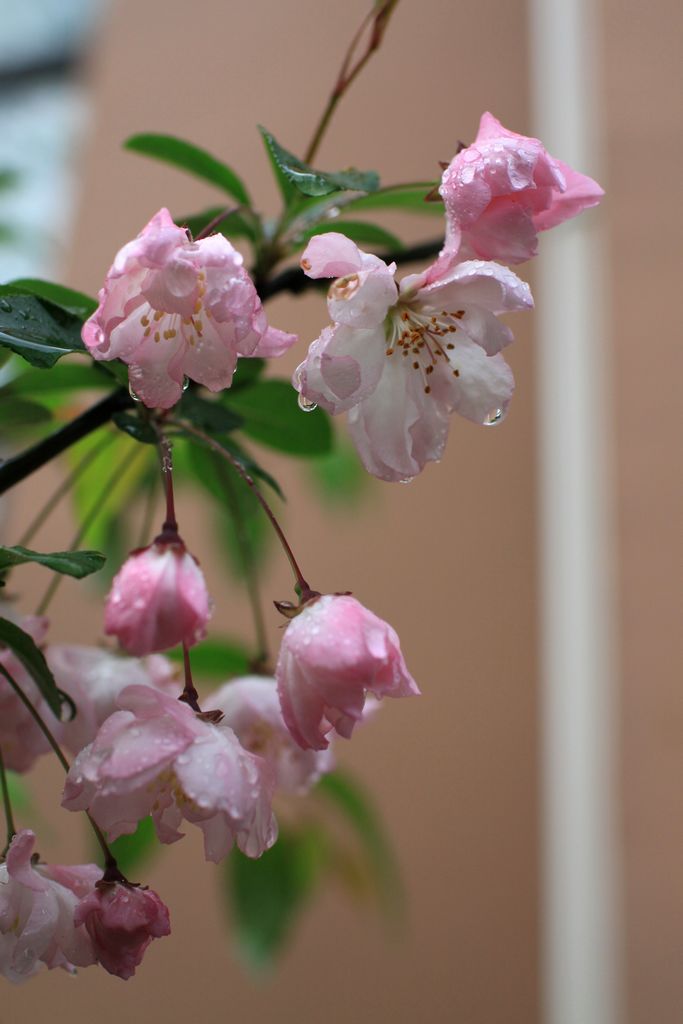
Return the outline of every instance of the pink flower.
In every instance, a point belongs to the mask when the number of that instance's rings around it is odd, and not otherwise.
[[[211,697],[211,706],[224,712],[224,723],[233,729],[243,747],[267,760],[274,768],[278,788],[284,792],[298,794],[307,792],[323,774],[332,770],[335,761],[330,750],[304,750],[293,738],[283,719],[275,679],[271,677],[250,676],[227,682]]]
[[[98,961],[109,973],[126,980],[135,975],[135,969],[141,962],[145,951],[152,939],[170,935],[169,910],[154,891],[128,884],[100,882],[93,891],[79,902],[75,910],[74,921],[76,926],[83,925],[92,941]]]
[[[267,762],[243,749],[231,728],[202,720],[186,704],[147,686],[128,686],[118,697],[119,710],[107,719],[91,744],[77,756],[67,776],[63,804],[68,810],[88,810],[112,839],[134,831],[138,821],[151,813],[160,841],[170,844],[183,836],[178,830],[183,818],[203,829],[206,858],[217,862],[227,855],[234,841],[247,856],[257,857],[275,841],[278,829],[270,806],[275,781]]]
[[[311,278],[342,274],[330,287],[327,307],[335,324],[325,328],[295,372],[293,383],[303,396],[333,414],[349,411],[348,428],[367,471],[387,481],[408,480],[418,474],[427,462],[440,459],[446,443],[450,414],[454,411],[475,422],[488,425],[503,419],[514,389],[513,375],[499,350],[514,340],[510,329],[499,321],[497,314],[531,307],[532,301],[528,286],[505,266],[474,260],[458,263],[454,254],[445,251],[425,272],[404,278],[397,287],[394,277],[395,267],[364,253],[342,235],[332,232],[313,237],[303,254],[302,267]]]
[[[120,359],[129,365],[129,381],[137,396],[149,407],[171,408],[181,396],[185,376],[216,392],[230,386],[238,356],[279,355],[292,345],[297,337],[270,328],[252,281],[243,266],[243,258],[225,237],[219,234],[191,242],[185,229],[175,225],[167,209],[160,209],[138,236],[119,251],[99,294],[99,307],[83,326],[83,341],[96,360]]]
[[[182,643],[193,645],[204,637],[206,625],[211,615],[210,601],[203,575],[195,558],[189,553],[180,539],[168,542],[159,538],[147,548],[132,552],[114,579],[105,606],[105,633],[117,636],[121,644],[129,653],[140,656],[168,649]]]
[[[32,767],[38,757],[50,750],[49,744],[33,718],[4,676],[0,673],[0,747],[6,768],[18,772],[26,772]],[[10,650],[0,647],[0,663],[22,689],[42,716],[50,721],[55,731],[59,733],[59,726],[32,678],[22,664]],[[40,645],[44,639],[48,628],[48,619],[41,617],[26,617],[16,623]]]
[[[283,717],[294,739],[304,749],[324,750],[328,745],[327,733],[332,729],[345,738],[350,738],[355,725],[362,717],[367,692],[378,698],[419,695],[419,689],[407,669],[395,630],[349,595],[324,595],[310,601],[288,625],[282,641],[276,671],[276,677]]]
[[[60,737],[62,744],[75,754],[93,740],[99,728],[110,715],[118,709],[117,700],[119,693],[129,685],[145,685],[170,693],[172,688],[177,689],[177,671],[173,663],[161,655],[154,655],[142,660],[118,656],[100,648],[72,645],[49,645],[44,653],[58,686],[72,698],[77,708],[77,714],[72,720],[61,722]]]
[[[52,867],[31,862],[36,835],[30,830],[22,830],[14,836],[4,863],[0,864],[0,974],[12,982],[20,982],[36,973],[43,965],[50,969],[61,967],[73,973],[75,966],[87,966],[96,962],[95,952],[86,930],[74,922],[74,914],[80,895],[93,887],[102,872],[94,864],[66,868]]]
[[[482,258],[514,263],[525,261],[537,254],[537,232],[551,228],[597,204],[604,193],[597,183],[550,156],[539,140],[508,131],[491,113],[483,113],[475,142],[457,154],[443,174],[440,191],[445,203],[449,227],[448,244],[456,249],[462,240],[466,250]]]

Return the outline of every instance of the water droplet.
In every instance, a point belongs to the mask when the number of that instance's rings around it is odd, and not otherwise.
[[[141,399],[134,390],[132,385],[129,381],[129,386],[128,388],[130,397],[136,402],[140,402]]]
[[[297,399],[299,407],[302,411],[306,412],[310,412],[314,411],[317,407],[316,403],[311,401],[301,394],[299,394]]]
[[[12,306],[7,300],[3,298],[4,299],[0,299],[0,309],[5,312],[8,313],[12,312]]]
[[[182,384],[182,391],[185,392],[188,388],[190,383],[190,379],[186,376],[184,376]]]
[[[399,480],[399,483],[403,484],[407,484],[411,483],[414,478],[412,477],[407,477],[409,478],[404,478]]]
[[[22,320],[27,321],[30,319],[30,315],[27,310],[20,309],[19,311],[19,315]]]
[[[483,422],[483,426],[494,426],[501,422],[503,418],[503,409],[497,408],[487,414]]]

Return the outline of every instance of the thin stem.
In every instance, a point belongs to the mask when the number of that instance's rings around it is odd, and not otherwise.
[[[4,666],[0,663],[0,671],[31,715],[48,742],[65,772],[69,772],[70,766],[51,730],[42,717],[21,688]],[[105,862],[104,879],[110,881],[125,881],[125,878],[118,869],[116,860],[101,830],[86,810],[86,815],[102,850]]]
[[[4,461],[0,466],[0,495],[17,484],[65,450],[109,421],[115,413],[133,406],[133,400],[124,389],[119,388],[112,392],[99,402],[76,417],[62,428],[23,452]]]
[[[184,687],[184,690],[179,699],[186,703],[196,712],[201,714],[201,708],[199,704],[199,695],[194,685],[192,676],[189,649],[187,643],[183,642]]]
[[[217,461],[216,468],[220,483],[224,490],[228,507],[233,520],[242,562],[253,619],[256,638],[257,655],[254,661],[254,666],[263,670],[269,662],[268,644],[253,545],[247,529],[242,510],[236,497],[232,482],[226,466]]]
[[[117,465],[85,517],[76,533],[73,537],[68,550],[72,551],[77,548],[106,503],[111,496],[113,486],[133,461],[142,454],[142,445],[132,451],[127,452],[125,457]],[[44,615],[63,579],[63,574],[55,574],[50,582],[36,611],[36,615]]]
[[[150,486],[147,495],[137,543],[136,547],[141,548],[149,544],[152,532],[154,520],[156,515],[157,500],[158,494],[156,486]]]
[[[61,500],[70,490],[90,464],[114,439],[114,434],[110,433],[105,437],[101,443],[87,452],[73,470],[56,489],[19,539],[18,544],[22,546],[26,545],[38,531]]]
[[[16,829],[6,775],[6,771],[1,748],[0,750],[0,786],[6,821],[7,831],[7,844],[1,856],[5,855],[16,833]]]
[[[238,212],[243,208],[240,206],[233,206],[225,209],[213,218],[198,234],[194,240],[197,241],[207,237],[222,223],[233,214]]]
[[[242,478],[252,490],[268,518],[278,537],[292,569],[303,601],[314,593],[305,579],[282,529],[272,510],[253,479],[235,456],[207,434],[187,422],[169,419],[165,422],[175,425],[185,432],[194,436],[228,462]]]
[[[178,537],[178,525],[175,510],[173,479],[172,445],[159,429],[158,434],[158,448],[166,500],[166,517],[162,527],[162,536]]]
[[[364,19],[351,41],[345,55],[335,84],[315,130],[304,157],[304,162],[311,163],[318,149],[336,108],[342,97],[373,54],[380,46],[391,15],[399,0],[384,0],[377,10],[377,4],[373,4],[373,8]],[[366,50],[351,68],[352,59],[364,32],[370,24],[372,27]]]

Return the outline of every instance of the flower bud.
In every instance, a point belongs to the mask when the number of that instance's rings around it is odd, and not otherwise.
[[[126,980],[134,975],[136,967],[141,963],[145,950],[153,939],[171,934],[168,909],[154,891],[125,883],[99,882],[93,891],[79,902],[74,913],[74,923],[76,927],[83,925],[92,941],[98,962],[111,974]]]
[[[203,574],[196,561],[179,538],[169,541],[158,539],[150,546],[133,552],[116,575],[106,602],[105,615],[105,633],[117,636],[122,646],[131,654],[140,656],[169,649],[181,643],[193,645],[204,637],[206,625],[211,615],[210,601]]]

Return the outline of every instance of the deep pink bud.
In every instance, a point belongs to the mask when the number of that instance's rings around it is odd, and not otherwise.
[[[132,552],[116,576],[106,602],[105,615],[105,633],[117,636],[123,647],[131,654],[141,656],[168,649],[182,643],[193,645],[203,638],[211,612],[210,601],[203,574],[196,560],[179,540],[168,542],[157,540],[147,548]]]
[[[341,737],[350,738],[354,727],[362,718],[367,692],[379,698],[418,695],[420,690],[407,669],[395,630],[349,595],[325,595],[310,602],[288,625],[282,641],[276,671],[276,678],[284,720],[297,743],[303,748],[322,750],[328,747],[327,733],[334,729]]]
[[[79,902],[74,913],[74,926],[84,925],[92,941],[98,961],[109,973],[126,980],[134,975],[136,967],[141,963],[145,951],[152,939],[170,935],[169,910],[154,891],[132,885],[106,882],[98,884],[93,891]]]

